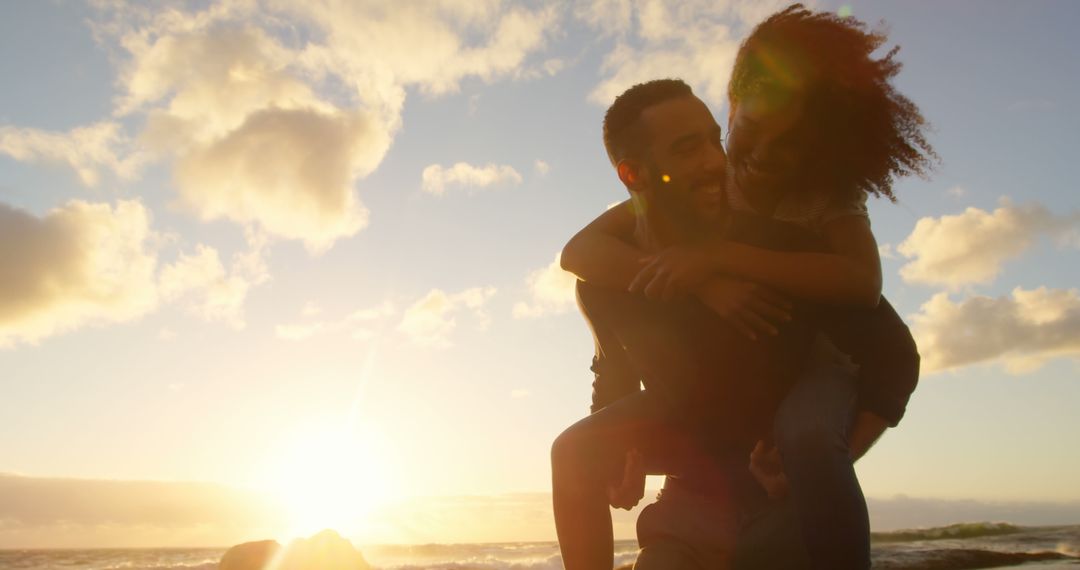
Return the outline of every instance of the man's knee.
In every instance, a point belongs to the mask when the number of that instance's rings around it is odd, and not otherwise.
[[[551,461],[553,466],[565,464],[569,461],[573,461],[576,456],[580,455],[581,438],[574,433],[572,427],[566,429],[555,438],[551,447]]]
[[[595,442],[591,441],[587,430],[576,424],[569,427],[556,437],[551,446],[551,460],[553,475],[580,475],[587,467],[590,458],[595,452]]]

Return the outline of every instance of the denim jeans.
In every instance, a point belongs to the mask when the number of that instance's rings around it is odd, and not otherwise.
[[[718,504],[682,490],[677,479],[669,479],[659,500],[645,508],[638,522],[638,538],[643,549],[635,569],[695,568],[699,570],[727,566],[716,561],[720,555],[730,556],[735,570],[869,569],[869,528],[865,502],[848,454],[847,439],[855,397],[854,372],[846,365],[817,362],[797,382],[782,403],[773,425],[791,490],[789,497],[781,501],[768,500],[760,491],[741,494],[737,499],[742,516],[736,536],[729,533],[736,508],[728,504],[729,512],[717,512]],[[746,457],[738,465],[745,465]]]
[[[855,375],[849,367],[842,365],[812,366],[783,400],[775,419],[774,434],[790,487],[790,498],[796,511],[811,567],[831,570],[866,569],[870,567],[869,525],[866,503],[849,454],[848,432],[852,423],[856,396]]]

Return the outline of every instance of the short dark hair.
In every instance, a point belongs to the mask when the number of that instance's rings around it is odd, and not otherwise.
[[[740,46],[728,88],[729,101],[733,107],[746,95],[797,89],[806,103],[802,128],[814,138],[810,176],[827,186],[828,191],[852,194],[863,192],[895,200],[892,190],[895,179],[912,174],[925,176],[939,160],[925,136],[928,125],[915,104],[895,89],[891,82],[902,67],[894,58],[900,47],[894,47],[878,60],[872,55],[887,39],[884,31],[868,30],[863,22],[828,12],[813,12],[797,3],[760,23]]]
[[[638,156],[646,143],[646,133],[641,129],[640,118],[645,109],[672,99],[693,95],[691,87],[680,79],[658,79],[634,85],[618,96],[606,112],[603,122],[603,141],[609,157],[613,165],[626,158]]]

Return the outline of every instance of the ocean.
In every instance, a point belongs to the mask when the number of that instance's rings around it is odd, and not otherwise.
[[[874,533],[873,568],[884,570],[946,570],[1025,567],[1035,570],[1080,570],[1080,526],[1024,527],[1000,523],[973,523],[936,528],[882,533]],[[557,546],[554,542],[436,545],[373,545],[359,547],[366,559],[378,570],[542,570],[562,568]],[[0,570],[215,570],[225,548],[165,549],[15,550],[0,550]],[[633,564],[637,547],[635,541],[620,541],[616,547],[616,563],[621,566]]]

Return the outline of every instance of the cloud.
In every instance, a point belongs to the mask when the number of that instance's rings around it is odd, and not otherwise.
[[[996,278],[1005,262],[1017,257],[1030,248],[1036,238],[1043,234],[1055,237],[1060,243],[1075,242],[1080,225],[1080,211],[1057,217],[1038,202],[1015,206],[1006,200],[1000,207],[991,212],[972,207],[957,215],[948,215],[938,218],[926,217],[919,220],[911,234],[897,247],[897,251],[910,260],[899,272],[906,282],[949,287],[955,289],[966,285],[989,282]]]
[[[227,544],[253,539],[252,531],[265,533],[268,537],[285,523],[284,512],[253,493],[219,485],[199,483],[68,479],[28,477],[0,473],[0,548],[97,547],[138,547],[189,546],[193,544]]]
[[[310,109],[299,110],[269,109],[250,114],[243,124],[223,138],[181,157],[176,164],[176,178],[182,198],[204,220],[224,218],[243,224],[257,224],[267,232],[280,237],[301,240],[313,252],[325,251],[338,239],[353,235],[367,225],[368,212],[357,200],[351,185],[356,173],[367,169],[361,159],[381,145],[379,135],[371,136],[371,125],[364,115],[329,115]]]
[[[266,241],[249,236],[250,251],[235,255],[230,271],[226,271],[217,250],[203,244],[197,244],[194,255],[181,253],[176,261],[162,269],[159,276],[159,287],[164,301],[186,300],[188,312],[208,322],[223,321],[238,329],[244,328],[243,308],[249,289],[270,279],[261,254]]]
[[[422,190],[434,195],[443,195],[448,187],[469,188],[485,188],[496,185],[516,185],[522,182],[522,177],[514,168],[504,165],[488,164],[484,166],[476,166],[463,162],[459,162],[448,168],[435,164],[427,166],[422,173]]]
[[[138,201],[120,201],[114,206],[74,200],[39,217],[0,202],[0,347],[12,346],[16,342],[36,343],[46,337],[85,325],[122,322],[135,319],[156,308],[155,270],[157,262],[156,235],[150,228],[150,212]]]
[[[398,329],[418,345],[436,348],[447,348],[451,346],[450,336],[457,327],[457,316],[463,313],[469,313],[477,322],[478,328],[485,329],[490,320],[483,309],[484,304],[496,293],[495,287],[476,287],[453,294],[448,294],[439,289],[433,289],[406,310]]]
[[[922,354],[924,371],[932,372],[981,363],[1002,362],[1010,372],[1019,373],[1033,371],[1050,359],[1058,357],[1080,358],[1080,295],[1076,289],[1061,290],[1042,287],[1033,290],[1013,289],[1011,296],[997,297],[973,296],[956,303],[944,292],[935,295],[921,307],[920,312],[913,316],[913,330]]]
[[[73,169],[83,184],[92,187],[99,185],[102,170],[107,170],[122,179],[132,179],[137,176],[141,167],[148,160],[148,155],[134,150],[130,141],[119,123],[111,121],[102,121],[88,126],[75,128],[66,132],[55,132],[36,129],[7,126],[0,127],[0,152],[20,161],[38,161],[64,164]]]
[[[591,101],[606,106],[620,93],[634,84],[653,79],[666,77],[681,78],[691,84],[702,98],[718,106],[726,100],[726,87],[740,39],[755,25],[768,15],[785,6],[787,2],[769,0],[765,2],[698,0],[667,2],[656,0],[593,0],[578,4],[575,11],[576,17],[602,35],[614,38],[614,46],[604,59],[602,66],[604,77],[588,96]]]
[[[477,2],[414,0],[390,4],[344,3],[325,0],[309,2],[278,2],[285,10],[312,24],[322,33],[323,41],[305,48],[305,61],[314,69],[348,78],[366,101],[387,108],[399,108],[404,99],[404,87],[414,86],[430,96],[456,92],[462,79],[473,76],[485,81],[523,75],[527,67],[527,58],[545,46],[548,36],[554,32],[559,10],[555,5],[530,8],[493,1]]]
[[[354,340],[368,340],[377,334],[375,329],[385,328],[387,319],[398,313],[395,305],[389,301],[385,301],[379,305],[354,311],[339,319],[335,320],[302,321],[298,323],[277,325],[275,331],[277,337],[284,340],[301,341],[320,334],[347,332]],[[309,302],[304,307],[302,312],[304,317],[312,317],[322,313],[321,309]]]
[[[968,194],[968,190],[962,186],[955,186],[950,188],[945,192],[950,196],[956,198],[963,198]]]
[[[186,302],[188,311],[208,321],[225,321],[236,327],[243,327],[242,308],[249,289],[269,279],[264,257],[265,238],[249,232],[248,250],[235,254],[227,272],[216,249],[199,243],[192,254],[181,253],[173,263],[161,266],[161,252],[168,239],[152,228],[152,215],[140,201],[118,201],[115,205],[74,200],[39,217],[0,202],[0,347],[11,347],[19,343],[35,344],[48,337],[83,327],[133,321],[156,310],[164,302]]]
[[[401,114],[408,87],[433,96],[456,91],[462,79],[473,77],[486,81],[528,76],[529,57],[543,48],[560,12],[556,5],[533,9],[494,2],[419,0],[391,4],[269,0],[215,4],[201,11],[155,10],[140,5],[101,2],[93,28],[100,41],[117,44],[127,56],[121,68],[116,115],[146,114],[146,127],[139,139],[150,149],[174,160],[174,176],[183,202],[203,220],[226,219],[248,227],[255,226],[274,237],[303,241],[311,252],[319,253],[366,227],[369,212],[356,197],[355,184],[375,170],[384,158],[401,123]],[[557,64],[541,61],[538,68],[551,68]]]
[[[516,303],[513,308],[513,317],[518,318],[534,318],[554,314],[564,313],[572,309],[575,305],[575,291],[576,277],[562,269],[560,265],[561,253],[557,253],[553,261],[546,266],[531,272],[526,278],[526,282],[530,295],[530,300]]]
[[[550,165],[545,161],[540,159],[536,159],[534,163],[534,170],[539,176],[543,176],[547,175],[550,171]]]

